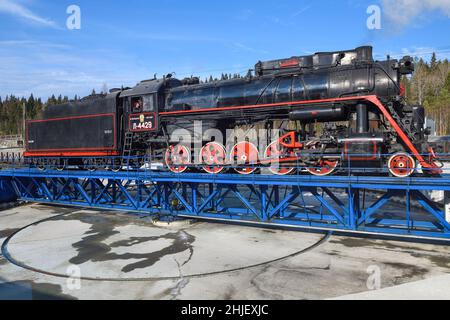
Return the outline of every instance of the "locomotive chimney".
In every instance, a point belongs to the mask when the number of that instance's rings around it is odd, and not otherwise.
[[[361,46],[363,47],[356,48],[358,59],[360,61],[373,61],[373,48],[370,46]]]

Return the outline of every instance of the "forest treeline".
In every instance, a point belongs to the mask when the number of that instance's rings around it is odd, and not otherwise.
[[[405,89],[405,97],[408,103],[414,105],[424,105],[427,111],[427,116],[435,120],[437,133],[439,135],[450,135],[450,64],[448,59],[442,60],[438,60],[436,54],[433,54],[431,59],[428,63],[422,59],[415,59],[416,71],[412,77],[406,77],[402,79],[402,83]],[[27,119],[34,119],[49,105],[61,104],[69,101],[68,96],[57,96],[53,95],[44,102],[41,98],[36,98],[32,95],[28,98],[11,95],[4,98],[0,97],[0,135],[22,134],[23,128],[23,106],[25,105]],[[221,79],[228,79],[241,77],[238,75],[228,75],[222,74]],[[204,83],[218,80],[211,77],[200,82]],[[78,100],[77,96],[72,100]]]
[[[404,78],[402,82],[406,92],[406,99],[409,104],[416,105],[424,105],[427,111],[427,117],[435,120],[436,124],[437,135],[450,135],[450,64],[448,59],[442,60],[438,60],[435,53],[433,54],[430,62],[426,62],[422,59],[416,59],[415,64],[415,72],[412,78]]]
[[[68,102],[69,98],[66,96],[59,95],[57,98],[54,94],[44,102],[43,102],[41,98],[36,98],[32,93],[28,98],[11,95],[4,98],[0,97],[0,135],[10,135],[23,134],[23,130],[24,106],[25,106],[27,120],[36,119],[45,108],[50,105],[56,105]],[[75,96],[73,100],[77,100],[78,96]]]

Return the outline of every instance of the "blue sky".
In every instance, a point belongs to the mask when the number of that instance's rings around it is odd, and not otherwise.
[[[98,92],[104,87],[131,86],[144,79],[174,71],[179,78],[193,74],[205,77],[210,74],[219,75],[223,72],[244,73],[259,60],[281,58],[323,51],[343,50],[369,44],[373,45],[377,59],[389,54],[396,56],[412,54],[428,59],[431,52],[437,51],[440,58],[450,57],[450,0],[346,0],[342,1],[262,0],[193,1],[163,0],[109,0],[0,0],[0,97],[8,94],[25,95],[32,93],[45,99],[53,93],[71,96],[88,94],[94,87]],[[81,8],[81,30],[66,29],[67,7],[73,4]],[[370,5],[379,5],[382,15],[380,30],[369,30],[365,24],[369,16],[366,11]]]

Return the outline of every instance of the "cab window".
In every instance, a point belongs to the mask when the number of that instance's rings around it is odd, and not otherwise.
[[[153,95],[147,95],[143,97],[143,110],[144,112],[148,112],[155,111],[155,95],[151,94]]]
[[[131,99],[131,109],[132,113],[135,113],[142,112],[143,106],[143,102],[142,97],[134,97],[132,98]]]

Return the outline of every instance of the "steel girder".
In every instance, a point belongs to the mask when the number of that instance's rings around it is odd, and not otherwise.
[[[115,173],[111,172],[57,171],[41,172],[27,169],[23,170],[0,171],[0,178],[11,184],[19,198],[26,201],[97,208],[144,212],[153,215],[239,221],[249,223],[362,233],[380,234],[437,239],[450,239],[450,225],[445,219],[445,213],[439,204],[434,203],[424,192],[434,190],[450,191],[450,181],[448,177],[432,178],[414,178],[402,179],[383,177],[366,177],[344,176],[331,177],[291,176],[269,176],[259,175],[247,176],[227,174],[222,175],[190,174],[177,175],[163,172],[141,171]]]

